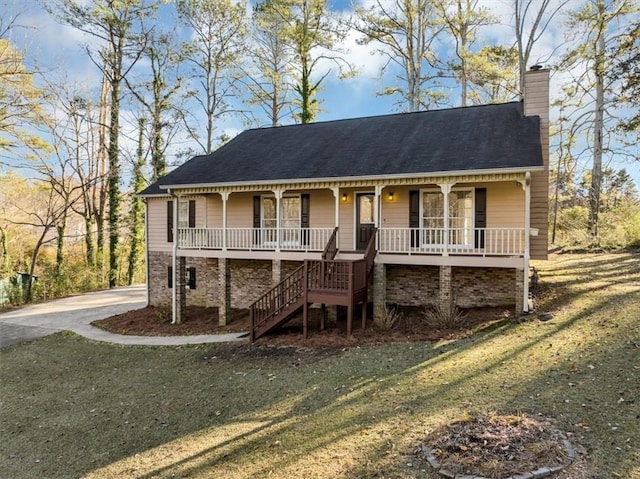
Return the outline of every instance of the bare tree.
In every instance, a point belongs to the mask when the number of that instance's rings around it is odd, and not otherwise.
[[[382,73],[394,66],[399,68],[402,73],[399,77],[401,84],[391,85],[380,93],[384,95],[400,95],[401,99],[398,103],[407,111],[417,111],[422,108],[427,109],[445,99],[443,93],[432,88],[441,75],[440,64],[435,46],[435,42],[443,27],[438,21],[437,12],[431,0],[395,0],[389,1],[375,0],[370,7],[356,7],[355,12],[356,18],[352,26],[364,36],[359,40],[363,44],[375,43],[380,45],[378,52],[386,57],[387,61],[383,67]]]
[[[86,48],[94,64],[100,68],[109,82],[110,102],[108,152],[108,186],[109,208],[108,214],[109,232],[109,287],[115,287],[118,281],[120,220],[122,196],[120,188],[121,172],[119,144],[121,87],[124,80],[143,53],[146,43],[140,24],[143,19],[154,14],[157,8],[157,2],[148,3],[144,0],[93,0],[87,4],[78,0],[56,0],[45,5],[58,19],[98,39],[102,45],[98,49]]]
[[[527,70],[531,54],[535,45],[546,31],[556,15],[567,5],[569,0],[513,0],[516,43],[518,54],[519,80],[519,89],[521,98],[524,92],[524,75]]]
[[[213,152],[217,120],[235,110],[229,101],[237,95],[236,87],[240,76],[237,67],[240,63],[246,49],[245,39],[246,35],[245,6],[241,3],[236,3],[229,0],[177,0],[176,4],[180,20],[193,30],[194,39],[185,45],[184,57],[186,62],[191,65],[194,84],[187,94],[194,99],[205,114],[205,139],[200,138],[199,126],[193,117],[184,117],[184,123],[190,135],[200,146],[205,153]]]

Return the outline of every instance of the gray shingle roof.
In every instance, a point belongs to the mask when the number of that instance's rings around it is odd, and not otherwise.
[[[359,177],[463,171],[534,168],[543,166],[539,129],[539,117],[524,117],[521,102],[389,115],[268,128],[246,130],[211,154],[194,157],[145,190],[142,195],[162,193],[161,185],[226,184]]]

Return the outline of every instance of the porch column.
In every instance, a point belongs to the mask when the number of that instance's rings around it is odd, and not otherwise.
[[[173,288],[172,289],[172,319],[171,324],[179,324],[178,307],[177,276],[178,266],[177,256],[178,248],[178,214],[179,210],[178,206],[179,198],[173,191],[169,190],[169,192],[172,196],[173,220],[172,228],[173,230],[172,259],[172,272],[173,276],[172,281]]]
[[[439,302],[441,306],[447,308],[453,299],[452,290],[452,266],[440,266],[439,271]]]
[[[523,266],[524,272],[523,278],[522,305],[521,311],[525,312],[529,312],[529,278],[530,244],[530,218],[531,196],[530,190],[531,180],[531,176],[530,172],[526,172],[524,181],[520,181],[523,188],[525,196],[525,207],[524,216],[525,220],[524,231],[524,262]],[[519,304],[517,300],[515,304]]]
[[[272,262],[272,285],[274,286],[280,283],[284,279],[283,270],[283,261],[279,259],[273,259]]]
[[[385,315],[386,295],[386,287],[387,283],[386,272],[386,265],[382,263],[375,263],[373,268],[373,307],[374,321],[384,319],[380,317]]]
[[[516,296],[515,309],[517,315],[519,312],[524,310],[523,295],[524,283],[524,279],[527,275],[523,269],[517,268],[515,270],[515,292]]]
[[[340,204],[339,187],[331,187],[330,190],[332,191],[334,198],[334,225],[339,228],[339,214]],[[339,248],[339,234],[336,240],[336,244]]]
[[[186,317],[186,258],[182,256],[178,258],[178,265],[174,285],[174,291],[176,294],[176,324],[180,324]]]
[[[382,190],[385,186],[377,185],[375,187],[374,210],[374,225],[377,230],[380,226],[381,204],[381,198]],[[376,234],[375,243],[376,250],[379,249],[380,234]]]
[[[443,242],[444,246],[444,251],[442,252],[442,256],[449,256],[449,193],[451,193],[451,187],[453,187],[453,183],[439,183],[440,191],[442,191],[442,195],[444,198],[444,211],[442,221],[444,240]]]
[[[274,189],[273,191],[276,201],[276,246],[275,251],[278,252],[280,251],[281,243],[281,227],[282,229],[281,220],[282,222],[281,213],[281,201],[283,194],[283,189]]]
[[[218,258],[218,285],[219,289],[218,302],[218,309],[219,325],[224,326],[230,323],[232,319],[231,302],[231,266],[229,258]]]
[[[222,250],[226,252],[227,246],[227,203],[229,196],[230,192],[222,192],[220,193],[222,200]]]

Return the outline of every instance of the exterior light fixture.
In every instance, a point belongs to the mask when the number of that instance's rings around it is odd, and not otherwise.
[[[394,197],[394,193],[393,192],[389,192],[388,195],[388,199],[389,201],[393,201]]]
[[[348,198],[347,193],[343,193],[342,197],[342,201],[345,202],[346,202]]]

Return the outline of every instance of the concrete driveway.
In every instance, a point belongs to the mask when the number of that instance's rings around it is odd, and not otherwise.
[[[114,334],[92,326],[91,322],[129,311],[146,307],[146,285],[136,285],[74,296],[29,306],[0,315],[0,347],[23,342],[53,334],[64,330],[68,330],[90,339],[125,345],[140,345],[171,346],[243,340],[247,333],[234,333],[214,335],[176,336],[133,336]]]
[[[85,336],[90,336],[95,329],[89,322],[145,307],[146,303],[146,285],[135,285],[79,295],[28,306],[0,315],[0,347],[25,341],[49,335],[64,330],[69,330]]]

